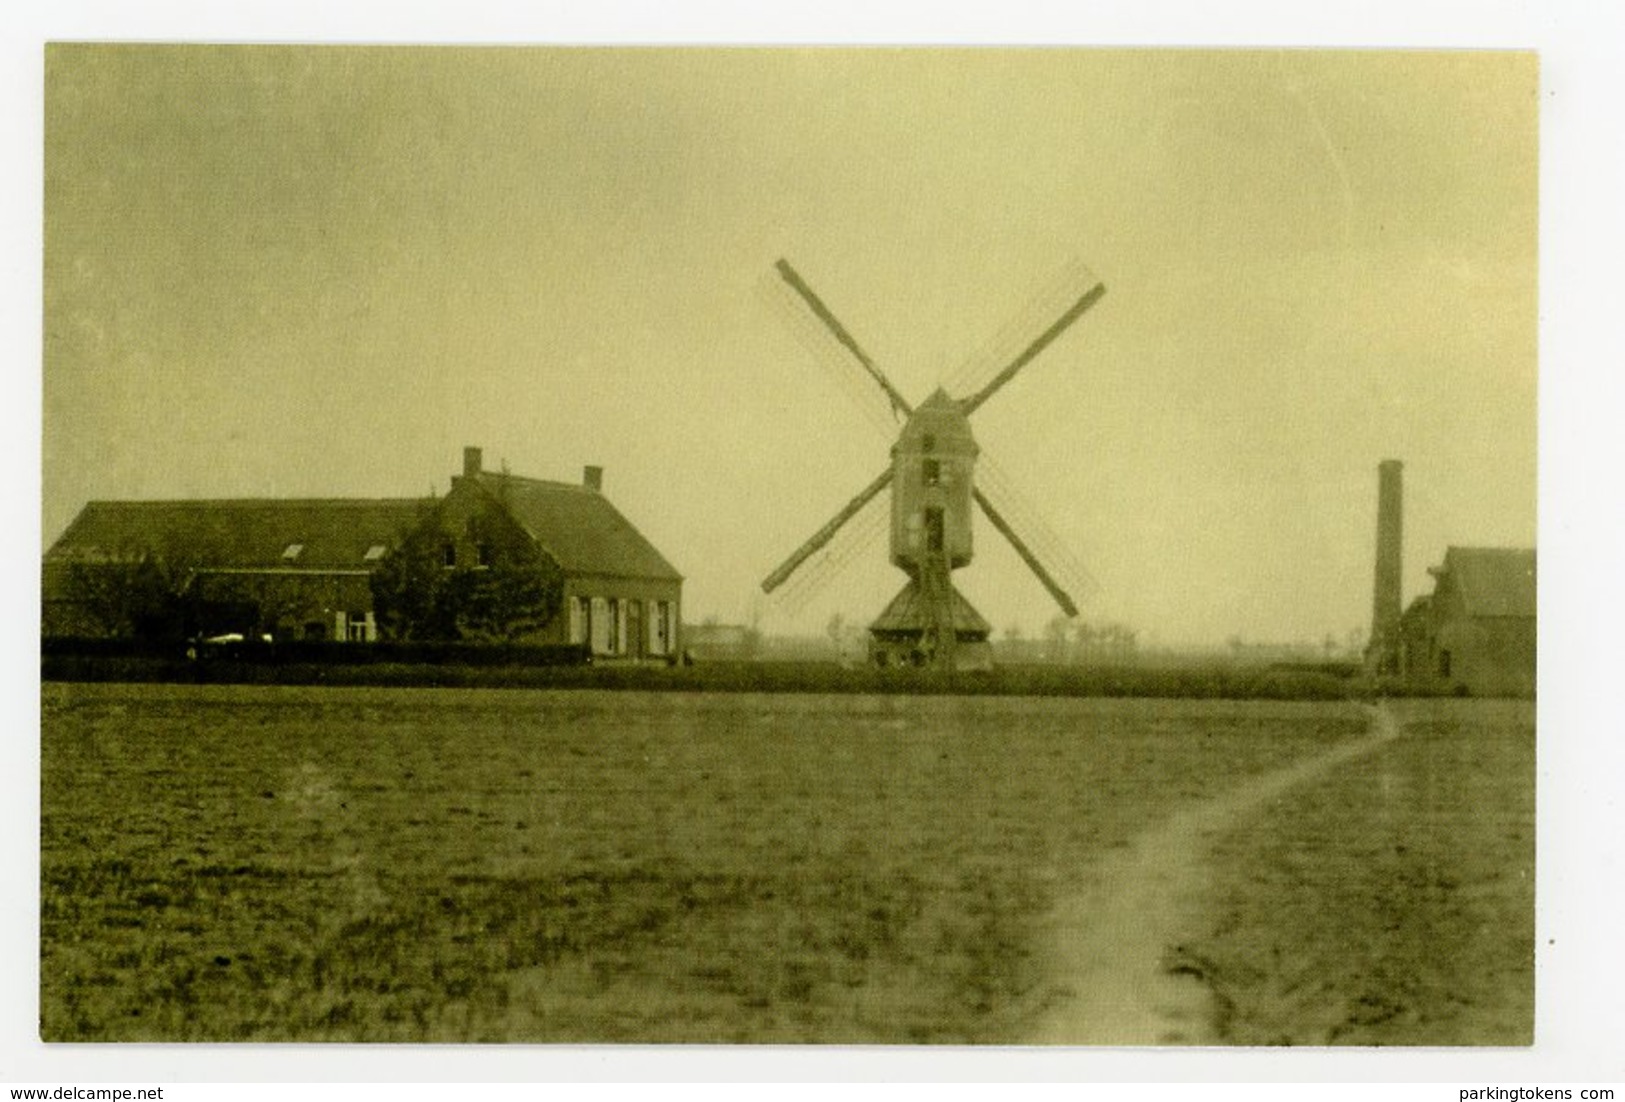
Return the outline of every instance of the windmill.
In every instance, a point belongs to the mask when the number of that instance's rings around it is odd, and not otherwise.
[[[870,627],[870,655],[877,664],[928,665],[946,669],[984,667],[991,663],[990,626],[953,584],[952,573],[971,562],[973,503],[1010,544],[1068,618],[1078,614],[1072,597],[1017,531],[1012,521],[976,483],[976,466],[982,453],[971,431],[969,417],[1063,333],[1104,294],[1104,285],[1086,272],[1069,277],[1062,291],[1063,311],[1035,337],[967,397],[954,399],[941,386],[916,408],[906,400],[821,299],[786,260],[780,259],[774,267],[780,280],[841,347],[848,364],[854,360],[885,397],[893,421],[902,420],[889,465],[762,582],[763,591],[771,595],[889,486],[890,490],[890,561],[908,576],[908,582]]]

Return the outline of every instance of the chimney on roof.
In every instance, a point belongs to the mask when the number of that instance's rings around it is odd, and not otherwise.
[[[583,468],[583,483],[584,487],[595,492],[601,492],[603,483],[603,467],[594,465],[588,465]]]
[[[478,447],[468,446],[463,449],[463,477],[476,477],[482,472],[482,449]]]
[[[1403,528],[1402,461],[1389,459],[1379,463],[1379,491],[1372,627],[1367,652],[1368,670],[1375,674],[1394,674],[1399,672],[1399,628],[1402,611],[1402,532]]]

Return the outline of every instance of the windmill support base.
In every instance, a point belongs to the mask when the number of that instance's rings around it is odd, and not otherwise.
[[[952,585],[946,563],[939,561],[940,572],[933,578],[928,571],[917,571],[878,619],[870,625],[870,662],[883,668],[914,667],[966,671],[986,670],[992,668],[992,650],[988,640],[991,629],[986,621]]]
[[[871,631],[869,655],[872,664],[881,668],[945,668],[949,666],[957,671],[973,672],[990,670],[993,666],[992,645],[984,638],[977,638],[969,633],[962,633],[957,640],[950,661],[935,652],[925,633],[881,632]]]

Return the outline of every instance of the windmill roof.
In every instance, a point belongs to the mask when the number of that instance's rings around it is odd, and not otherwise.
[[[568,573],[593,574],[680,581],[682,576],[600,491],[576,484],[533,479],[494,472],[483,472],[476,476],[479,485],[505,508],[538,544]]]
[[[930,625],[929,612],[917,581],[911,579],[870,626],[870,631],[911,632],[922,631]],[[951,589],[953,600],[953,623],[956,636],[968,634],[985,636],[991,633],[992,627],[957,589]]]
[[[1467,615],[1495,617],[1534,617],[1536,613],[1536,553],[1534,549],[1449,547],[1442,572],[1450,575],[1461,595]]]
[[[932,450],[953,451],[967,451],[974,455],[978,450],[968,420],[960,404],[939,387],[913,411],[899,435],[899,445],[913,446],[926,435],[933,437]]]
[[[264,569],[291,568],[311,570],[366,569],[372,565],[367,553],[375,547],[393,548],[403,533],[420,520],[425,503],[416,499],[235,499],[178,501],[91,501],[46,554],[46,564],[126,558],[142,555],[186,556],[210,567],[228,569]]]

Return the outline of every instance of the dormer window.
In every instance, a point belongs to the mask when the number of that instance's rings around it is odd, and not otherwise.
[[[364,562],[375,562],[381,559],[386,552],[386,545],[373,545],[368,548],[363,557]]]
[[[922,463],[922,482],[925,487],[933,487],[941,484],[941,467],[940,460],[934,459],[925,459]]]
[[[292,562],[298,559],[304,549],[304,545],[300,543],[291,543],[285,547],[281,557],[284,562]]]
[[[935,438],[933,433],[927,432],[922,435],[922,451],[929,453],[935,450]]]

